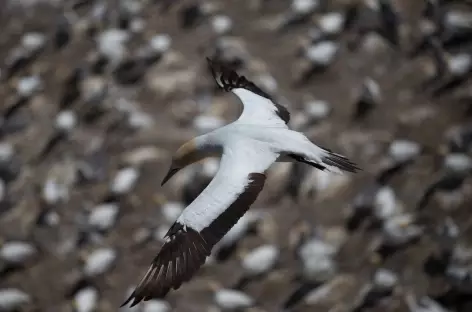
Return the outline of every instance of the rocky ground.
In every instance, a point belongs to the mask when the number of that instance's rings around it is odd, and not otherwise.
[[[471,181],[472,95],[468,80],[472,67],[472,12],[467,1],[399,1],[245,0],[203,1],[113,0],[6,0],[0,7],[0,311],[307,311],[435,311],[472,311]],[[181,172],[163,188],[159,186],[174,150],[187,139],[234,120],[242,109],[233,95],[219,91],[206,67],[205,56],[216,57],[229,62],[291,110],[291,125],[323,146],[349,157],[364,170],[354,175],[330,175],[303,165],[277,164],[271,169],[265,189],[247,216],[229,233],[194,279],[161,301],[151,301],[131,309],[118,307],[138,282],[162,243],[162,237],[182,209],[202,190],[217,169],[218,161],[211,159]]]

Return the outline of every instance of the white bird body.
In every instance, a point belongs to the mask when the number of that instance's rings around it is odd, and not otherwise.
[[[232,134],[227,137],[227,144],[223,143],[223,150],[219,170],[208,186],[183,212],[177,221],[189,226],[198,231],[202,230],[210,224],[208,223],[214,220],[233,203],[234,199],[243,192],[245,186],[248,182],[248,176],[252,173],[264,173],[275,160],[277,159],[278,155],[272,151],[270,146],[259,141],[246,139],[238,134]]]
[[[232,91],[243,103],[244,109],[240,117],[232,123],[197,137],[183,145],[176,153],[170,170],[163,183],[183,167],[209,156],[222,156],[218,171],[210,183],[201,193],[181,214],[166,235],[166,241],[147,273],[130,297],[123,305],[134,299],[132,306],[142,301],[165,296],[171,288],[176,289],[184,282],[189,280],[210,254],[213,247],[237,222],[251,206],[264,186],[266,170],[276,161],[300,161],[319,169],[339,173],[343,171],[355,172],[358,168],[345,157],[314,145],[304,134],[289,129],[287,125],[290,115],[286,108],[273,102],[268,95],[243,76],[216,63],[208,60],[214,77],[220,87],[227,91]]]
[[[242,191],[241,186],[246,185],[248,181],[247,177],[251,173],[264,173],[276,160],[286,161],[290,159],[285,155],[291,153],[301,155],[322,164],[322,157],[326,152],[312,143],[301,133],[282,127],[268,127],[241,123],[240,119],[233,123],[196,138],[202,148],[218,148],[222,150],[221,163],[218,171],[210,184],[183,212],[177,221],[185,225],[191,225],[193,229],[199,231],[208,225],[208,221],[216,219],[234,200]],[[337,167],[327,166],[329,171],[340,172]],[[219,194],[216,198],[214,194]]]

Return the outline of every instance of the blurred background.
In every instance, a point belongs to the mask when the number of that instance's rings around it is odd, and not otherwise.
[[[401,311],[424,312],[472,311],[471,179],[472,113],[472,10],[470,1],[420,0],[219,0],[184,1],[132,0],[3,0],[0,5],[0,280],[0,311],[138,311],[142,312],[191,311]],[[271,168],[265,188],[252,208],[214,250],[212,256],[192,280],[160,301],[150,301],[133,308],[118,308],[143,275],[162,244],[162,237],[180,213],[207,185],[218,168],[218,159],[207,159],[180,172],[165,187],[159,187],[173,153],[184,141],[235,120],[243,108],[234,95],[218,90],[206,66],[205,56],[226,61],[288,108],[291,113],[290,127],[305,133],[313,142],[347,156],[364,170],[356,174],[330,175],[303,164],[277,163]]]

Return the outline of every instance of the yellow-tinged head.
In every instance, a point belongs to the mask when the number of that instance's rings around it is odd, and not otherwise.
[[[194,162],[197,157],[198,159],[198,150],[196,144],[194,140],[190,140],[184,144],[177,150],[172,159],[171,165],[169,170],[162,182],[161,186],[165,184],[168,180],[180,170],[186,166]]]
[[[196,141],[193,139],[183,144],[175,153],[173,159],[173,163],[177,166],[182,168],[199,160],[201,156],[200,157],[201,151],[197,147]]]
[[[169,170],[162,182],[161,185],[163,185],[173,176],[180,170],[189,165],[199,161],[207,157],[218,155],[217,150],[208,145],[203,143],[198,143],[201,141],[194,139],[187,142],[180,147],[173,156],[171,165]]]

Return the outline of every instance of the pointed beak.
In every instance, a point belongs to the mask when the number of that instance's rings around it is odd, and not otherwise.
[[[170,168],[170,169],[164,178],[161,184],[162,187],[172,176],[176,174],[179,170],[178,168]]]

